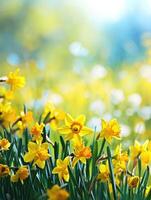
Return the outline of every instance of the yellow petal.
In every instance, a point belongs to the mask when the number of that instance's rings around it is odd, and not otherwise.
[[[146,150],[149,142],[149,140],[146,140],[142,146],[143,150]]]
[[[61,159],[57,159],[57,166],[62,166],[63,165],[63,161]]]
[[[37,144],[33,142],[29,142],[28,145],[28,150],[35,150],[37,148]]]
[[[84,115],[81,115],[77,117],[76,120],[78,122],[83,125],[84,124],[86,119]]]
[[[66,140],[70,140],[74,137],[74,133],[70,132],[72,133],[69,133],[68,136],[67,134],[65,138]]]
[[[66,182],[70,181],[69,180],[69,174],[65,174],[63,177]]]
[[[61,171],[59,167],[55,167],[52,171],[52,174],[57,174],[61,172],[59,171]]]
[[[66,114],[65,121],[65,125],[67,126],[71,126],[71,124],[72,124],[74,120],[70,114]]]
[[[102,129],[106,128],[107,124],[107,123],[103,118],[101,121]]]
[[[24,157],[24,161],[26,162],[30,162],[34,159],[35,155],[36,154],[32,153],[29,152],[25,154]]]
[[[17,182],[18,180],[18,176],[16,175],[12,175],[11,178],[12,183],[13,182]]]
[[[79,159],[80,158],[75,157],[73,160],[72,164],[72,168],[73,166],[74,168],[77,163]]]
[[[83,136],[88,134],[92,134],[93,132],[93,130],[87,127],[83,126],[79,134],[81,135],[79,136]]]
[[[61,134],[68,134],[72,131],[71,130],[69,127],[65,126],[66,127],[61,127],[57,129]]]
[[[80,161],[85,164],[86,164],[86,158],[80,158]]]
[[[42,161],[38,159],[38,161],[37,159],[35,163],[39,168],[44,169],[45,165],[45,161]]]
[[[70,160],[68,155],[64,160],[63,162],[67,165],[68,165]]]
[[[49,145],[48,144],[47,142],[43,143],[42,142],[41,147],[47,150]]]

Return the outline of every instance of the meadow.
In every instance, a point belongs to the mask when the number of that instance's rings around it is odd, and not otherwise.
[[[146,129],[139,127],[135,131],[127,133],[115,117],[108,119],[102,118],[100,113],[98,119],[93,117],[93,113],[103,111],[98,109],[98,102],[90,107],[94,109],[89,111],[91,115],[86,112],[73,117],[69,113],[65,111],[72,107],[71,112],[76,113],[78,107],[85,105],[87,98],[82,104],[81,100],[74,101],[74,98],[82,98],[87,91],[79,91],[82,88],[80,84],[78,90],[80,95],[75,91],[71,94],[71,105],[65,106],[63,110],[59,109],[50,102],[45,105],[43,109],[35,110],[34,109],[29,110],[25,103],[23,108],[19,110],[19,104],[22,98],[16,94],[25,87],[25,77],[21,75],[19,68],[0,78],[1,86],[0,121],[1,128],[0,135],[0,174],[1,190],[0,188],[1,199],[49,199],[53,200],[68,199],[124,199],[133,199],[148,200],[151,198],[150,173],[149,167],[151,160],[151,142],[145,133]],[[130,109],[134,109],[135,115],[126,115],[126,111],[120,116],[117,110],[122,112],[120,107],[121,96],[116,94],[122,90],[114,90],[116,97],[111,99],[114,106],[111,110],[118,113],[118,119],[128,118],[128,122],[127,127],[131,127],[133,121],[139,123],[147,124],[147,118],[140,121],[136,121],[141,119],[139,115],[140,105],[132,104]],[[138,94],[134,94],[128,100],[138,98]],[[97,80],[92,80],[92,87],[97,84]],[[105,88],[106,82],[104,81],[101,87]],[[139,139],[135,140],[135,134],[139,135]],[[129,108],[126,103],[123,111]],[[65,96],[62,102],[66,103]],[[86,121],[86,114],[89,122]],[[140,141],[141,137],[145,142]],[[83,111],[80,107],[78,111]],[[67,96],[70,96],[69,90]],[[107,100],[103,102],[109,103]],[[27,98],[27,92],[26,96],[22,95]]]
[[[151,6],[150,0],[133,1],[129,0],[87,0],[79,1],[57,0],[53,1],[45,0],[19,0],[9,1],[1,0],[0,11],[0,200],[116,200],[151,200],[151,177],[150,173],[151,159],[151,30],[150,22],[151,18],[150,10]]]

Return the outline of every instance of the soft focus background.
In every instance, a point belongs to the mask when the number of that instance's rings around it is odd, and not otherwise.
[[[151,137],[151,36],[151,0],[111,0],[53,0],[0,0],[0,76],[5,75],[19,67],[22,73],[26,78],[26,87],[20,91],[16,97],[17,101],[16,106],[21,109],[24,102],[30,110],[34,108],[34,112],[39,113],[47,102],[53,102],[55,106],[75,116],[82,113],[87,115],[88,125],[94,128],[99,129],[101,118],[109,119],[114,117],[120,121],[122,128],[122,134],[128,143],[130,137],[131,141],[135,139],[144,140]]]

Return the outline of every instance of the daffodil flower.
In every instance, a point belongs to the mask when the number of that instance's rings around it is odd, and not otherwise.
[[[131,160],[132,159],[133,160],[143,152],[146,151],[149,143],[149,140],[147,140],[143,143],[145,144],[140,144],[136,139],[134,145],[130,147]]]
[[[35,166],[36,164],[39,168],[43,169],[45,166],[45,162],[50,156],[50,154],[48,152],[48,143],[44,142],[46,143],[41,143],[41,142],[37,144],[38,143],[30,142],[28,144],[28,151],[24,156],[24,161],[27,162],[32,162],[33,160],[34,164]]]
[[[114,168],[114,173],[117,174],[122,173],[120,172],[125,172],[126,170],[128,159],[128,155],[126,151],[124,152],[122,152],[122,148],[121,144],[117,146],[115,150],[115,152],[114,159],[112,160]]]
[[[73,119],[71,115],[67,114],[66,113],[65,122],[65,126],[58,128],[58,131],[62,134],[66,135],[66,140],[70,140],[74,138],[76,136],[81,137],[87,135],[87,134],[91,134],[93,131],[93,130],[85,126],[84,127],[85,120],[85,116],[83,115],[78,116],[76,119]]]
[[[21,166],[14,175],[11,176],[11,181],[14,182],[18,182],[19,180],[23,183],[24,180],[28,178],[29,174],[29,171],[26,166]]]
[[[57,159],[57,166],[53,169],[52,173],[54,174],[58,174],[60,180],[65,180],[67,183],[69,180],[69,174],[68,169],[69,161],[69,157],[67,157],[63,160],[59,159]]]
[[[101,181],[102,182],[106,182],[109,178],[110,173],[109,170],[108,164],[103,164],[101,163],[99,167],[99,173],[97,179]]]
[[[8,166],[3,164],[0,164],[0,177],[8,176],[10,174],[10,170]]]
[[[25,78],[24,77],[19,75],[20,69],[19,68],[14,72],[10,72],[8,76],[7,77],[6,82],[11,86],[11,90],[16,90],[16,89],[24,87],[25,83]]]
[[[31,135],[34,137],[32,138],[34,142],[35,141],[38,140],[36,141],[41,140],[42,135],[41,137],[41,135],[44,127],[44,125],[42,122],[41,124],[37,123],[32,127],[31,131]]]
[[[102,120],[102,129],[100,133],[100,137],[105,138],[110,144],[112,139],[112,138],[119,139],[120,139],[120,127],[116,119],[113,119],[108,122],[104,120]]]
[[[72,163],[73,168],[79,160],[80,161],[85,164],[86,164],[86,159],[92,158],[90,157],[92,156],[90,147],[83,146],[85,145],[82,143],[82,140],[75,139],[74,142],[74,157]]]
[[[57,185],[54,185],[52,188],[47,190],[47,192],[48,200],[67,200],[69,196],[69,193],[64,189],[63,189]]]
[[[0,150],[8,150],[10,146],[10,143],[7,139],[3,138],[4,139],[0,139]]]
[[[137,176],[131,176],[133,177],[128,177],[128,184],[130,188],[136,188],[138,186],[140,178]]]

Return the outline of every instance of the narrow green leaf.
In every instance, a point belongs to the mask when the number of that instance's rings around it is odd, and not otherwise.
[[[117,200],[118,199],[117,196],[116,183],[115,182],[113,169],[112,160],[111,152],[109,146],[107,146],[107,150],[108,160],[110,173],[111,181],[112,185],[113,193],[114,200]]]

